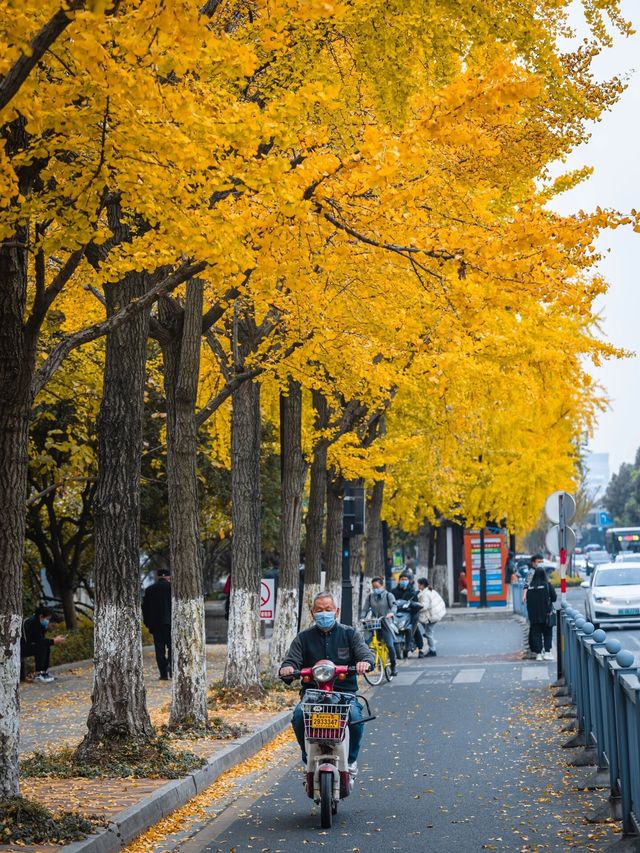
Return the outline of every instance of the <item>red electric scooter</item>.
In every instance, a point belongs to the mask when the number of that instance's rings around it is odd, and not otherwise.
[[[348,770],[349,726],[360,725],[373,720],[367,699],[359,694],[347,693],[334,690],[334,683],[345,679],[348,674],[355,674],[356,668],[352,666],[337,665],[327,660],[320,660],[313,666],[295,672],[283,679],[288,682],[293,679],[301,678],[303,684],[315,681],[318,687],[306,689],[301,700],[305,734],[305,750],[307,757],[305,788],[309,797],[320,804],[321,828],[331,828],[332,818],[337,812],[339,801],[349,796],[353,783]],[[364,702],[369,715],[356,722],[349,722],[350,708],[356,697]]]

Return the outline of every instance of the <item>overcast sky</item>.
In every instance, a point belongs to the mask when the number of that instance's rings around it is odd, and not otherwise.
[[[553,203],[563,214],[582,209],[591,210],[597,205],[627,211],[633,208],[640,209],[640,32],[628,38],[617,37],[613,48],[598,59],[597,72],[599,79],[633,72],[627,89],[614,109],[593,127],[591,140],[573,153],[567,164],[571,169],[586,165],[594,166],[595,172],[590,179]],[[610,290],[599,302],[604,336],[614,344],[640,353],[640,235],[627,228],[620,228],[601,237],[600,248],[605,256],[599,268],[610,284]],[[616,472],[622,462],[632,462],[640,443],[640,356],[622,361],[609,362],[594,373],[610,398],[610,410],[600,416],[599,424],[590,446],[593,451],[610,453],[611,473]],[[640,4],[637,0],[623,0],[624,15],[640,31]]]

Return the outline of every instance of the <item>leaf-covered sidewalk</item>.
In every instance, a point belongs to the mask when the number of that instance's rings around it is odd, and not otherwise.
[[[51,669],[57,680],[51,684],[40,684],[29,681],[21,685],[21,757],[23,761],[37,753],[45,753],[77,745],[85,734],[92,687],[93,669],[90,661]],[[25,777],[21,781],[22,795],[56,811],[73,811],[109,822],[116,814],[125,810],[167,783],[167,778],[55,778],[47,776]],[[277,696],[261,705],[234,706],[225,701],[224,707],[211,709],[210,717],[222,724],[241,725],[245,734],[249,734],[276,716],[290,701],[288,696]],[[153,724],[157,727],[167,724],[171,697],[171,682],[159,681],[153,651],[146,648],[144,657],[147,703]],[[178,750],[183,749],[208,759],[234,742],[232,737],[223,738],[207,737],[174,739],[172,743]],[[209,645],[207,649],[207,675],[210,685],[222,678],[226,654],[226,645]],[[56,845],[14,846],[0,844],[0,851],[37,851],[60,850]]]

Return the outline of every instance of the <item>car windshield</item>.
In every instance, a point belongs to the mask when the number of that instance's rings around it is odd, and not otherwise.
[[[604,551],[602,552],[592,552],[588,555],[588,559],[593,563],[600,563],[607,562],[611,560],[609,553]]]
[[[626,567],[628,568],[600,570],[596,577],[595,585],[599,587],[606,586],[615,586],[640,585],[640,567],[636,568]]]

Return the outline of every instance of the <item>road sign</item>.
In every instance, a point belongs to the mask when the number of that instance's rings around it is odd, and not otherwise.
[[[275,609],[275,578],[261,579],[260,598],[260,619],[266,621],[270,621],[274,619]]]
[[[556,524],[547,531],[545,542],[546,548],[551,554],[560,555],[561,549],[560,538],[560,525]],[[574,552],[576,545],[576,534],[573,528],[567,526],[565,529],[565,549],[568,555]]]
[[[574,519],[576,511],[576,505],[574,497],[568,493],[562,491],[558,491],[550,494],[545,503],[545,512],[548,518],[552,523],[557,524],[560,522],[560,499],[561,497],[564,509],[564,520],[567,525]]]

